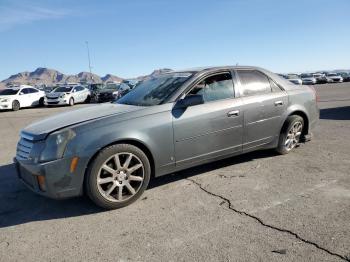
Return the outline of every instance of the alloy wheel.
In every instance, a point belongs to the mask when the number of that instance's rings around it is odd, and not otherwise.
[[[288,151],[292,150],[292,149],[298,145],[302,132],[303,126],[302,122],[298,121],[296,121],[291,127],[288,132],[287,135],[285,142],[285,146]]]
[[[98,172],[97,179],[97,185],[99,193],[106,199],[113,202],[123,202],[129,199],[137,193],[140,189],[143,183],[145,174],[144,167],[143,163],[137,156],[132,153],[126,152],[121,152],[123,153],[118,153],[110,157],[103,163]]]

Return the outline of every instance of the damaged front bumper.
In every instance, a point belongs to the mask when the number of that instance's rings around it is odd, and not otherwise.
[[[85,159],[79,159],[77,167],[73,173],[70,170],[72,158],[65,158],[43,163],[34,163],[29,160],[19,160],[15,158],[14,161],[16,168],[18,178],[30,189],[37,194],[54,199],[63,199],[82,195],[83,190],[82,186],[83,182],[86,164],[87,164]]]

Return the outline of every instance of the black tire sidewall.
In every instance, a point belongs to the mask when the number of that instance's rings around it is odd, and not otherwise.
[[[20,108],[20,104],[18,100],[14,100],[12,103],[12,110],[14,111],[18,111]],[[18,106],[15,106],[16,105]]]
[[[279,139],[277,150],[280,154],[287,154],[293,150],[290,150],[286,149],[285,144],[288,132],[295,122],[300,121],[302,124],[303,130],[304,128],[304,122],[303,118],[297,115],[291,115],[293,116],[289,116],[285,122],[285,123],[280,134]]]
[[[136,201],[143,193],[146,189],[148,185],[150,178],[151,174],[151,170],[150,163],[146,155],[142,150],[135,146],[128,144],[117,144],[112,146],[111,146],[104,149],[99,153],[88,168],[85,180],[85,189],[87,194],[92,201],[97,205],[105,209],[115,209],[127,206]],[[132,153],[138,157],[141,161],[144,166],[144,180],[142,185],[138,192],[128,200],[124,202],[113,202],[106,199],[101,195],[96,184],[98,172],[102,164],[111,156],[115,154],[121,152],[128,152]]]
[[[43,107],[44,105],[44,97],[41,97],[39,100],[39,107]]]
[[[74,105],[74,98],[71,97],[69,100],[69,105],[72,106]]]

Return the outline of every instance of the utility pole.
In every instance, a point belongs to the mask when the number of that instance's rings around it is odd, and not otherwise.
[[[90,56],[89,45],[88,41],[85,41],[87,48],[88,59],[89,69],[91,80],[90,79],[91,83],[90,84],[92,83],[93,78],[92,74],[91,65]]]

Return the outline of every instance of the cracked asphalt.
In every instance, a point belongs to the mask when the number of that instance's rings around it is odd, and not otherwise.
[[[50,200],[33,194],[16,179],[12,161],[20,129],[32,122],[60,111],[70,110],[70,107],[26,109],[16,112],[0,112],[0,261],[215,261],[350,261],[350,83],[316,86],[320,102],[321,118],[312,141],[302,145],[290,154],[282,156],[275,154],[272,150],[255,152],[190,169],[153,180],[142,198],[130,206],[115,211],[104,211],[96,207],[85,197],[61,201]]]

